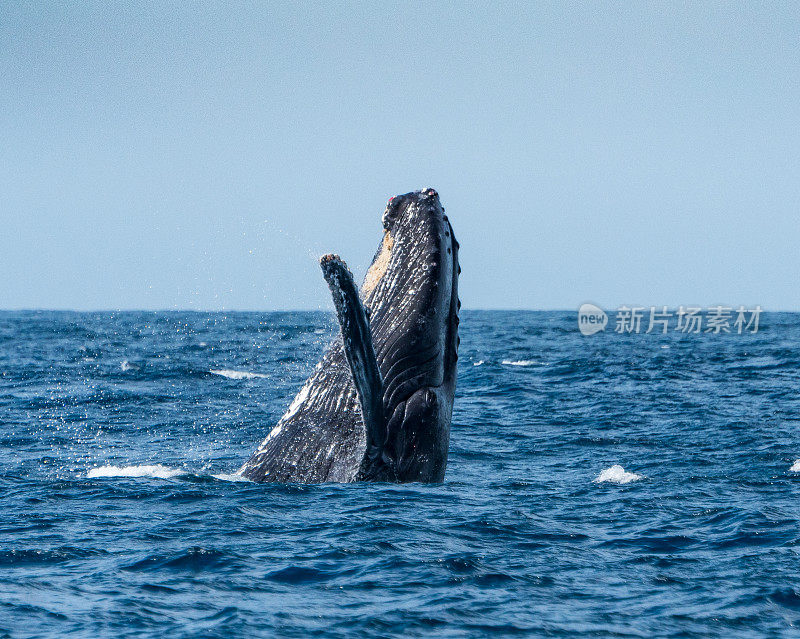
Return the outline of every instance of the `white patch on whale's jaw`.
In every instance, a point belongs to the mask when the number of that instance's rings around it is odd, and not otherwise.
[[[361,288],[361,295],[363,299],[373,291],[385,274],[391,261],[391,254],[394,243],[394,239],[388,231],[385,231],[380,252],[368,270]]]

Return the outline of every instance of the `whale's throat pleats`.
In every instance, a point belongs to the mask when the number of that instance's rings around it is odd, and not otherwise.
[[[381,249],[377,256],[368,270],[361,290],[363,296],[365,297],[371,293],[382,279],[386,272],[390,262],[394,241],[390,233],[386,231],[383,238]]]

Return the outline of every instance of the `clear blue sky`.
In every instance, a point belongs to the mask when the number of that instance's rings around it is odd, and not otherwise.
[[[800,230],[800,11],[790,3],[621,3],[397,4],[302,5],[169,3],[2,2],[0,17],[0,308],[147,308],[246,309],[329,308],[328,295],[315,258],[328,250],[342,254],[360,278],[380,241],[383,204],[391,195],[431,185],[438,189],[462,246],[462,298],[467,308],[575,308],[587,300],[611,309],[623,304],[760,304],[768,309],[800,309],[798,270]]]

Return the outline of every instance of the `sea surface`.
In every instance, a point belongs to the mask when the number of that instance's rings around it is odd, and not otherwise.
[[[575,312],[464,312],[448,470],[443,484],[257,485],[234,474],[284,411],[336,331],[335,319],[328,313],[0,312],[0,637],[242,637],[461,636],[728,637],[800,636],[800,375],[800,314],[764,314],[756,334],[615,334],[580,335]]]

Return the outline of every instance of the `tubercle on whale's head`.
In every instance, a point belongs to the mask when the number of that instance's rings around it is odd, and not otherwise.
[[[397,224],[413,224],[414,217],[439,212],[442,216],[444,211],[439,201],[438,194],[434,188],[426,188],[421,190],[396,196],[389,199],[382,217],[382,222],[385,230],[390,233]]]

